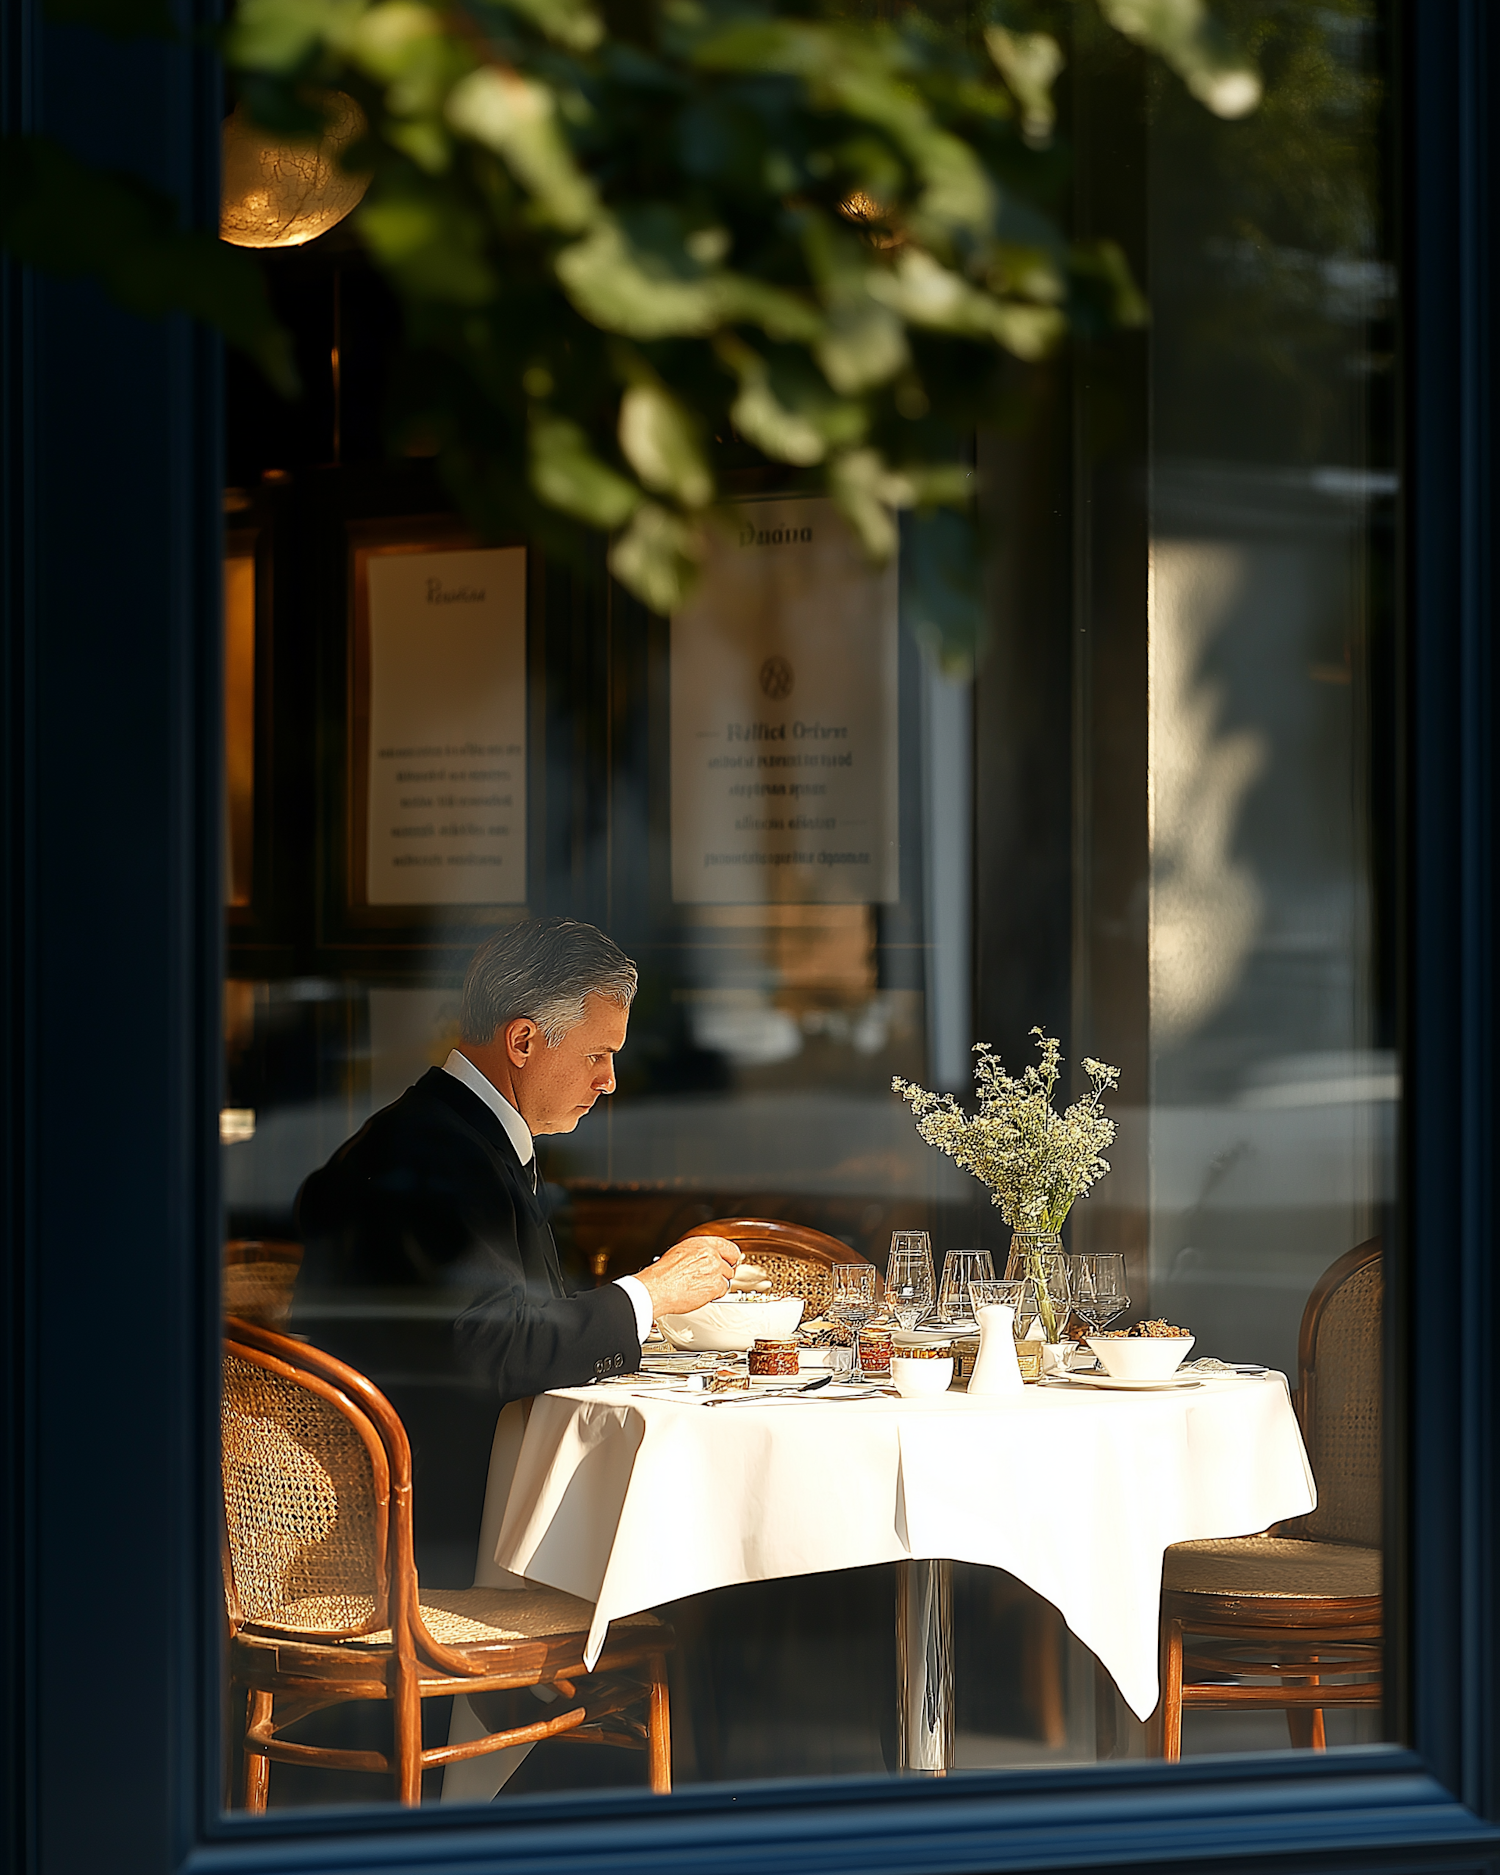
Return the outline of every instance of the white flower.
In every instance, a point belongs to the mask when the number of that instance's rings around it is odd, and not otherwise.
[[[1041,1063],[1026,1068],[1019,1080],[1006,1074],[998,1056],[984,1042],[974,1045],[977,1112],[970,1117],[950,1095],[937,1095],[897,1077],[891,1085],[911,1106],[921,1137],[991,1188],[992,1200],[1013,1229],[1058,1231],[1074,1202],[1111,1169],[1103,1153],[1115,1137],[1116,1125],[1100,1111],[1103,1094],[1118,1084],[1119,1070],[1089,1057],[1082,1062],[1092,1090],[1059,1114],[1051,1103],[1059,1073],[1060,1044],[1035,1027]]]

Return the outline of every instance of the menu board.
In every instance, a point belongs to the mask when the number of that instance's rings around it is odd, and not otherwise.
[[[671,818],[673,897],[683,904],[835,904],[893,902],[899,897],[897,664],[898,586],[895,562],[874,570],[831,500],[800,498],[748,503],[732,511],[732,529],[715,540],[700,586],[671,621]]]
[[[369,691],[366,874],[366,902],[373,905],[521,904],[526,898],[526,553],[523,547],[432,552],[373,552],[367,558]]]

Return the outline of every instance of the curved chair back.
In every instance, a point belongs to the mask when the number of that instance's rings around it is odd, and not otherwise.
[[[779,1292],[804,1298],[808,1320],[824,1312],[833,1300],[833,1268],[840,1264],[864,1264],[869,1260],[840,1240],[812,1228],[781,1220],[744,1217],[721,1218],[695,1227],[691,1234],[723,1236],[738,1245],[747,1259],[765,1268]]]
[[[399,1418],[368,1380],[332,1357],[251,1323],[231,1318],[226,1324],[221,1415],[225,1526],[225,1586],[232,1628],[273,1636],[339,1641],[390,1625],[394,1575],[413,1574],[410,1521],[410,1452]]]
[[[1353,1249],[1329,1268],[1311,1295],[1304,1313],[1299,1346],[1299,1412],[1319,1499],[1316,1509],[1296,1524],[1298,1536],[1379,1548],[1382,1543],[1381,1321],[1383,1292],[1380,1239],[1373,1239]]]
[[[304,1255],[300,1242],[265,1240],[230,1240],[224,1245],[223,1270],[223,1310],[226,1315],[274,1328],[283,1327],[289,1318],[293,1289]]]

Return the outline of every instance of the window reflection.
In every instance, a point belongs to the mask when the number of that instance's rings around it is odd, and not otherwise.
[[[512,593],[506,679],[527,820],[504,836],[525,867],[523,916],[564,912],[606,928],[641,971],[616,1093],[573,1132],[538,1138],[544,1199],[566,1277],[585,1292],[632,1274],[705,1224],[768,1219],[825,1248],[778,1284],[805,1297],[802,1377],[819,1375],[836,1260],[884,1261],[893,1230],[929,1230],[936,1249],[1008,1249],[1009,1233],[978,1184],[919,1140],[891,1077],[967,1096],[976,1039],[1022,1069],[1033,1023],[1125,1068],[1111,1175],[1069,1221],[1067,1249],[1125,1257],[1131,1322],[1157,1316],[1192,1328],[1198,1355],[1315,1378],[1300,1404],[1321,1507],[1303,1522],[1301,1449],[1279,1380],[1267,1380],[1253,1448],[1290,1525],[1252,1555],[1235,1526],[1168,1557],[1166,1618],[1193,1630],[1224,1571],[1289,1569],[1349,1616],[1326,1715],[1184,1700],[1182,1752],[1349,1744],[1381,1737],[1380,1708],[1355,1696],[1378,1648],[1378,1538],[1379,1248],[1392,1198],[1399,1071],[1391,1030],[1389,832],[1382,819],[1394,479],[1387,459],[1392,275],[1381,254],[1373,13],[1356,6],[1287,13],[1243,7],[1262,32],[1269,99],[1262,115],[1224,125],[1153,77],[1143,103],[1140,272],[1153,308],[1151,330],[1027,377],[1028,424],[978,446],[994,543],[992,642],[975,671],[939,671],[900,615],[899,578],[852,573],[843,614],[817,583],[740,580],[695,620],[659,621],[557,569]],[[787,1564],[767,1457],[734,1406],[682,1408],[725,1430],[714,1463],[685,1443],[616,1567],[656,1570],[646,1601],[668,1624],[673,1783],[910,1770],[900,1714],[932,1633],[952,1635],[953,1771],[1151,1754],[1158,1584],[1105,1543],[1090,1577],[1067,1578],[1120,1469],[999,1422],[973,1458],[917,1426],[897,1457],[835,1440],[802,1480],[808,1524],[866,1532]],[[428,545],[453,532],[425,470],[369,463],[353,474],[300,470],[265,511],[283,595],[273,632],[277,770],[269,910],[231,941],[225,1115],[224,1170],[227,1298],[246,1316],[295,1269],[294,1201],[305,1179],[459,1043],[462,969],[488,922],[464,907],[350,909],[349,696],[349,555],[401,516],[429,516]],[[475,1295],[463,1264],[401,1287],[297,1276],[289,1324],[311,1349],[334,1349],[391,1402],[415,1455],[414,1569],[426,1593],[494,1589],[523,1561],[553,1593],[604,1594],[588,1543],[606,1544],[632,1473],[597,1427],[599,1487],[566,1469],[576,1426],[552,1410],[502,1424],[495,1451],[536,1474],[511,1527],[485,1467],[499,1402],[455,1357],[455,1324]],[[426,1771],[428,1802],[647,1783],[652,1753],[554,1739]],[[227,572],[230,904],[248,907],[255,710],[252,561]],[[548,1686],[425,1702],[429,1749],[551,1712],[574,1695]],[[392,1786],[353,1769],[280,1762],[268,1774],[271,1807],[388,1801]],[[389,1752],[392,1713],[375,1702],[296,1720],[294,1737],[345,1751]],[[846,772],[759,760],[846,752],[837,735],[793,737],[795,724],[859,728],[866,792],[774,794]],[[737,509],[778,553],[817,504],[781,488]],[[737,1523],[747,1493],[769,1524],[697,1579],[682,1559]],[[1106,195],[1113,158],[1080,129],[1079,217]],[[930,1598],[923,1643],[897,1644],[897,1595]],[[1147,1401],[1126,1457],[1149,1461]],[[808,661],[820,630],[845,663]]]

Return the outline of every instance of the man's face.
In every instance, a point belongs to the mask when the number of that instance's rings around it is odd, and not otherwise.
[[[534,1135],[572,1132],[602,1094],[613,1093],[616,1084],[613,1063],[614,1055],[625,1043],[629,1012],[603,996],[591,995],[586,1000],[582,1020],[551,1047],[539,1031],[534,1031],[520,1064],[512,1052],[513,1079],[519,1111]]]

